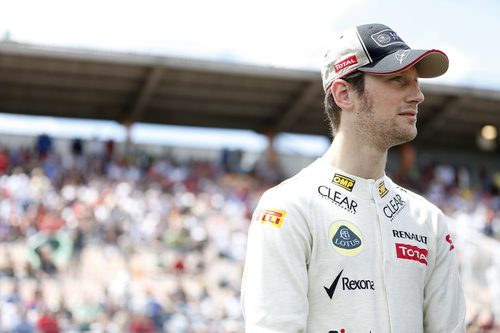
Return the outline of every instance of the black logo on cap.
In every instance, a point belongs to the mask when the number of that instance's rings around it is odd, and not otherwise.
[[[404,44],[403,40],[397,35],[397,33],[392,30],[388,29],[386,29],[372,35],[371,36],[372,40],[379,46],[384,47],[398,43]]]

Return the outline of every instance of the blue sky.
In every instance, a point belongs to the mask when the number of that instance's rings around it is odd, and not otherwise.
[[[122,1],[114,0],[18,0],[14,1],[0,0],[0,35],[19,42],[50,45],[176,56],[318,71],[330,36],[350,26],[367,23],[379,22],[391,26],[412,48],[436,48],[445,51],[450,59],[450,68],[447,74],[430,82],[489,89],[500,89],[500,67],[495,56],[499,50],[500,23],[497,17],[500,12],[500,1],[488,0],[467,1],[463,0],[424,0],[420,1],[372,0],[330,1],[318,0],[301,1],[261,0],[244,1],[232,0],[188,0],[178,1],[160,0]],[[96,135],[106,137],[108,129],[99,129]],[[110,124],[102,123],[103,127],[114,128]],[[95,133],[97,124],[92,124]]]

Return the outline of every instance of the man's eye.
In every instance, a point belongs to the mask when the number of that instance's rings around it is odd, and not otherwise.
[[[396,76],[391,79],[391,81],[398,83],[396,84],[404,85],[408,84],[408,80],[404,77],[402,76]]]

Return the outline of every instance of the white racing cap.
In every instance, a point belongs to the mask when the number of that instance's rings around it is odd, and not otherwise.
[[[415,64],[420,78],[433,78],[443,74],[447,71],[449,64],[448,58],[444,52],[434,49],[426,50],[412,49],[390,28],[381,24],[366,24],[349,29],[338,35],[332,46],[325,55],[322,71],[323,88],[326,92],[334,81],[356,71],[379,75],[388,75],[403,71]]]

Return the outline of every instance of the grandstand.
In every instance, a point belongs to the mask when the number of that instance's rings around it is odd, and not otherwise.
[[[48,329],[57,323],[61,332],[244,332],[239,303],[239,292],[249,218],[262,192],[308,163],[311,158],[285,155],[270,150],[270,155],[249,153],[251,163],[243,164],[244,156],[229,158],[220,151],[205,151],[176,147],[158,147],[135,145],[129,142],[82,142],[54,137],[22,137],[0,135],[0,332],[33,332],[36,325]],[[54,48],[3,42],[0,46],[0,112],[84,119],[113,120],[129,128],[132,123],[146,123],[246,129],[267,135],[271,141],[280,132],[329,135],[322,109],[322,95],[319,73],[155,56]],[[478,133],[484,124],[500,125],[498,111],[500,92],[468,88],[423,84],[426,100],[419,112],[419,136],[415,143],[392,150],[388,163],[390,175],[434,201],[449,215],[469,308],[469,332],[497,332],[500,313],[500,244],[499,156],[496,151],[484,151],[478,145]],[[269,170],[282,170],[280,175]]]
[[[321,80],[317,72],[294,70],[177,58],[36,46],[5,41],[0,43],[0,79],[2,112],[8,113],[106,120],[116,121],[127,126],[135,122],[146,123],[248,129],[267,134],[283,132],[328,135],[328,128],[323,115]],[[419,124],[420,134],[415,142],[415,146],[453,148],[461,150],[477,150],[476,137],[482,126],[488,124],[500,126],[496,108],[500,100],[500,92],[489,90],[429,84],[423,82],[422,87],[427,101],[419,108]]]

